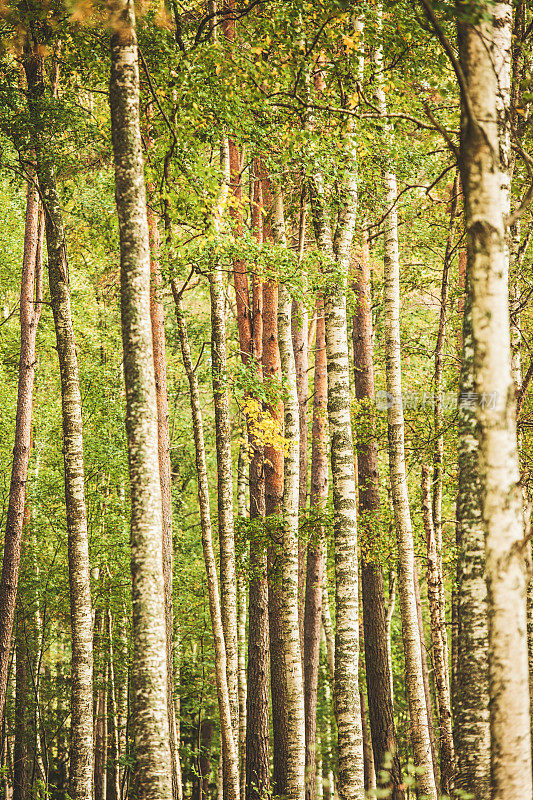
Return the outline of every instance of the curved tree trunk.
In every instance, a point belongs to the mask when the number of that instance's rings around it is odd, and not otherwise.
[[[126,394],[126,425],[128,444],[131,502],[131,556],[133,616],[133,644],[132,679],[137,791],[143,800],[171,800],[172,792],[167,697],[167,651],[162,544],[162,513],[158,445],[157,408],[150,313],[150,255],[144,179],[144,170],[139,122],[139,85],[137,44],[133,3],[128,0],[113,0],[109,4],[111,35],[110,103],[115,167],[115,189],[120,231],[121,261],[121,312]]]

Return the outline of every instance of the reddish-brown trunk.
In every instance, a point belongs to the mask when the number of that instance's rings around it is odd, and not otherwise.
[[[384,591],[383,571],[379,560],[377,544],[381,529],[377,441],[375,437],[373,348],[372,334],[371,286],[368,243],[364,242],[353,282],[356,303],[353,321],[354,380],[356,397],[360,404],[361,421],[358,429],[357,442],[360,523],[363,543],[361,565],[365,660],[370,723],[376,776],[380,775],[389,754],[393,754],[388,780],[382,785],[390,789],[395,800],[403,797],[400,764],[397,752],[392,699],[390,689],[391,681],[387,643],[387,618]]]
[[[324,512],[328,494],[327,421],[327,370],[323,298],[319,296],[317,303],[316,340],[314,374],[311,480],[311,512],[314,520],[313,529],[307,550],[304,632],[303,644],[304,654],[304,682],[306,761],[306,800],[316,800],[316,728],[319,654],[322,608],[322,591],[324,564],[323,544],[324,524],[321,516]]]
[[[3,716],[8,676],[10,650],[14,618],[20,560],[27,478],[31,441],[31,428],[35,366],[36,331],[41,309],[42,291],[42,270],[39,261],[39,240],[42,235],[42,227],[39,223],[39,203],[33,170],[28,178],[23,261],[21,278],[20,313],[21,337],[17,405],[13,459],[6,527],[2,574],[0,584],[0,720]]]

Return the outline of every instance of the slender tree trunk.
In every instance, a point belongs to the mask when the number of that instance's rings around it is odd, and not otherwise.
[[[450,682],[448,670],[448,640],[446,624],[446,604],[442,563],[442,534],[443,530],[442,513],[443,472],[444,454],[443,374],[449,280],[449,273],[453,256],[460,188],[459,170],[457,170],[451,191],[449,231],[446,242],[441,283],[439,322],[435,352],[434,387],[434,420],[435,442],[433,457],[433,478],[432,519],[436,545],[439,595],[438,601],[440,614],[439,635],[442,642],[443,657],[446,667],[445,674],[448,686],[449,709],[451,714],[450,695]],[[441,755],[441,787],[443,791],[451,792],[453,785],[454,762],[452,749],[452,759],[448,765],[443,764]],[[448,788],[443,788],[444,782]]]
[[[498,133],[498,118],[502,116],[497,101],[498,93],[502,91],[505,117],[505,75],[494,73],[503,48],[510,48],[510,36],[507,44],[502,44],[503,28],[509,28],[510,3],[482,4],[484,14],[478,22],[459,22],[459,57],[464,76],[460,148],[461,174],[465,200],[468,290],[471,298],[474,357],[474,391],[479,399],[475,408],[479,446],[479,474],[482,491],[482,515],[485,538],[485,554],[489,640],[489,681],[491,736],[491,793],[493,800],[529,797],[532,793],[531,742],[529,715],[526,602],[527,575],[517,448],[514,393],[511,366],[508,296],[508,250],[503,218],[509,209],[506,181],[505,147]]]
[[[326,568],[324,567],[322,594],[322,622],[326,644],[326,653],[329,679],[332,685],[334,684],[335,668],[335,643],[331,616],[329,604],[329,599],[328,582]],[[324,553],[324,559],[326,563],[326,553]]]
[[[115,169],[115,189],[120,231],[121,263],[121,311],[126,393],[126,425],[128,444],[131,502],[131,557],[133,616],[133,647],[132,678],[137,790],[142,800],[170,800],[172,793],[167,696],[167,652],[162,543],[162,510],[158,444],[157,408],[150,313],[150,256],[141,140],[139,122],[139,86],[138,59],[134,9],[131,0],[110,0],[111,56],[110,99]]]
[[[386,376],[387,394],[390,480],[397,538],[399,569],[399,592],[405,660],[406,685],[411,725],[410,729],[415,765],[420,771],[418,778],[419,791],[432,800],[436,800],[437,794],[432,762],[428,713],[423,683],[421,642],[419,633],[415,592],[415,570],[413,538],[406,475],[404,444],[404,425],[401,382],[400,320],[399,262],[396,203],[397,199],[396,176],[391,166],[389,154],[383,176],[386,196],[385,205],[390,211],[384,223],[384,294],[386,350]],[[386,116],[386,104],[382,87],[378,80],[377,97],[380,113]],[[382,52],[380,47],[375,58],[378,71],[382,72]],[[390,138],[390,130],[385,133]]]
[[[182,311],[180,291],[174,280],[172,286],[175,303],[180,343],[185,370],[189,381],[195,445],[199,504],[202,534],[202,543],[206,568],[210,610],[215,650],[215,666],[221,733],[222,747],[226,780],[225,789],[227,793],[227,800],[239,800],[239,770],[237,750],[232,728],[231,711],[227,680],[225,643],[223,629],[215,558],[213,548],[208,484],[202,419],[197,375],[193,367],[188,338]]]
[[[307,411],[309,387],[308,376],[308,312],[304,303],[293,301],[291,326],[296,375],[296,381],[299,411],[299,510],[305,513],[307,506],[308,484]],[[302,660],[302,671],[304,671],[304,627],[305,605],[306,567],[306,543],[302,536],[298,543],[298,600],[300,636]],[[300,201],[300,209],[297,229],[293,238],[293,243],[297,248],[298,260],[300,264],[304,255],[306,227],[306,191],[304,186]],[[307,283],[305,275],[302,275],[305,292]]]
[[[386,761],[390,761],[389,779],[383,788],[390,786],[394,800],[402,798],[401,771],[396,742],[387,641],[387,628],[383,573],[377,550],[380,527],[380,505],[377,443],[375,438],[374,383],[370,268],[368,243],[364,241],[353,285],[356,298],[356,307],[353,318],[353,338],[355,394],[360,406],[361,421],[357,439],[357,456],[359,487],[359,513],[364,541],[361,569],[365,659],[370,724],[376,775],[380,775]]]
[[[427,649],[420,589],[420,585],[417,560],[415,556],[414,567],[414,589],[416,605],[418,629],[421,649],[422,677],[427,714],[429,738],[435,787],[440,785],[439,774],[439,768],[434,729],[434,722],[433,703],[430,683],[430,679]]]
[[[295,362],[291,332],[291,312],[292,304],[288,287],[282,283],[279,290],[278,331],[281,366],[286,392],[284,411],[286,450],[284,462],[282,561],[282,611],[281,622],[283,643],[286,691],[287,737],[287,780],[285,793],[288,800],[304,800],[305,790],[305,732],[302,663],[299,622],[299,579],[298,517],[299,501],[300,451],[299,442],[300,418],[299,400],[297,391]],[[273,238],[279,245],[286,246],[282,193],[277,189],[274,201]]]
[[[312,533],[307,550],[307,562],[303,650],[304,654],[304,685],[306,752],[306,800],[316,800],[317,782],[317,706],[323,581],[324,575],[324,555],[323,551],[324,525],[321,517],[324,513],[328,495],[327,422],[327,373],[324,312],[322,296],[317,299],[317,318],[314,375],[311,483],[311,509],[314,516]]]
[[[17,407],[11,477],[0,590],[0,721],[4,711],[18,581],[23,529],[26,489],[31,443],[31,430],[36,352],[36,333],[41,310],[42,290],[42,266],[39,262],[39,202],[34,169],[28,174],[24,244],[20,299],[20,325],[21,329]]]
[[[211,340],[212,379],[214,403],[216,438],[218,519],[220,550],[220,575],[222,619],[226,649],[226,664],[228,688],[231,710],[232,728],[236,738],[238,734],[238,701],[237,678],[238,662],[236,576],[233,507],[233,474],[231,456],[231,432],[228,389],[225,308],[225,299],[222,272],[217,262],[212,265],[209,277],[212,333]],[[222,182],[214,222],[215,232],[220,232],[227,199],[229,179],[229,156],[227,139],[223,139],[221,150]],[[224,766],[225,783],[230,779]]]
[[[452,682],[453,694],[454,743],[457,756],[455,784],[456,788],[485,800],[491,797],[490,766],[490,734],[488,668],[488,628],[486,598],[484,538],[481,503],[481,488],[479,476],[479,447],[477,439],[475,410],[466,399],[473,396],[473,350],[471,304],[467,293],[463,316],[462,346],[463,352],[460,380],[461,390],[458,419],[458,489],[456,513],[456,534],[458,554],[457,573],[457,596],[456,675]]]
[[[449,689],[447,656],[442,635],[442,610],[441,606],[443,593],[442,578],[439,568],[439,555],[433,521],[431,490],[431,480],[429,467],[422,467],[422,508],[428,556],[428,600],[430,612],[432,648],[433,655],[434,677],[437,698],[440,734],[440,786],[443,793],[449,795],[453,792],[454,754],[452,727],[451,706]]]
[[[363,743],[364,771],[365,792],[376,791],[376,777],[371,737],[369,738],[365,696],[364,691],[360,690],[361,719],[362,723]]]
[[[240,767],[240,800],[245,800],[246,768],[246,712],[247,694],[246,671],[246,619],[247,615],[245,578],[243,572],[244,566],[241,561],[237,576],[237,617],[238,625],[237,629],[238,639],[238,687],[239,709],[239,745]],[[247,519],[246,496],[246,488],[247,480],[246,467],[247,437],[245,436],[241,442],[239,450],[237,486],[238,514],[241,519]]]
[[[268,443],[264,449],[265,509],[271,541],[268,547],[268,601],[270,648],[270,671],[273,741],[273,764],[272,789],[274,794],[280,796],[286,793],[287,782],[288,740],[287,695],[282,624],[282,596],[281,557],[282,541],[280,521],[283,493],[283,469],[284,456],[283,451]],[[278,311],[278,283],[270,277],[263,286],[263,380],[279,380],[281,373],[277,323]],[[262,167],[262,192],[265,211],[272,212],[272,198],[270,182]],[[279,402],[267,409],[281,430],[283,423],[283,403]],[[264,223],[263,237],[265,242],[271,240],[270,224]]]
[[[334,692],[338,733],[339,791],[340,800],[362,797],[364,792],[362,737],[358,681],[359,630],[356,484],[351,420],[346,305],[346,292],[357,203],[357,167],[355,134],[349,123],[342,144],[346,161],[341,183],[341,208],[334,242],[332,239],[324,193],[323,177],[318,169],[312,174],[309,184],[313,224],[318,247],[327,256],[336,261],[334,274],[327,274],[324,296],[328,382],[328,418],[331,446],[331,467],[333,483],[336,601],[335,672]]]
[[[55,327],[61,379],[63,443],[68,543],[70,603],[72,642],[71,677],[71,713],[69,795],[73,800],[91,800],[93,772],[92,622],[86,504],[85,500],[81,400],[78,365],[71,309],[66,246],[60,202],[57,190],[54,168],[40,142],[40,135],[43,125],[40,108],[44,95],[44,78],[42,57],[32,52],[26,52],[25,68],[28,88],[28,98],[34,131],[38,181],[45,210],[50,295]]]
[[[163,538],[162,539],[167,665],[167,696],[173,796],[175,800],[182,800],[183,795],[178,746],[176,712],[174,702],[174,682],[173,635],[174,621],[172,591],[173,581],[173,529],[169,416],[167,378],[165,325],[165,314],[161,295],[162,281],[159,264],[160,240],[157,217],[152,208],[147,203],[147,214],[150,248],[150,314],[152,334],[157,413],[159,470],[161,489]],[[153,196],[155,187],[148,185],[148,193]]]
[[[107,712],[107,662],[102,647],[100,656],[103,661],[102,672],[99,677],[102,683],[97,690],[97,694],[95,720],[95,753],[94,776],[94,800],[106,800],[107,764],[108,727]],[[103,637],[101,637],[101,642],[103,645]]]
[[[247,686],[255,689],[247,692],[246,719],[246,800],[258,800],[268,794],[270,785],[269,733],[269,629],[268,606],[267,555],[263,533],[252,528],[250,539],[249,578],[248,660],[247,671]],[[249,439],[252,450],[249,472],[250,520],[265,518],[265,463],[262,443],[252,434]],[[253,311],[252,342],[253,364],[260,380],[262,376],[263,338],[263,293],[262,276],[256,267],[253,273]],[[263,238],[262,199],[262,188],[257,158],[254,162],[254,174],[252,216],[253,233],[259,244]]]
[[[26,644],[26,634],[24,622],[24,608],[19,595],[17,614],[15,640],[15,658],[16,662],[15,673],[15,733],[13,757],[13,800],[26,800],[28,795],[28,744],[29,730],[27,710],[29,704],[27,659],[28,655]]]
[[[120,725],[118,709],[117,690],[115,679],[115,670],[113,636],[113,621],[111,611],[108,607],[107,614],[107,633],[109,645],[109,695],[110,719],[111,721],[110,730],[112,769],[111,768],[112,780],[111,800],[121,800],[121,789],[120,756],[121,752],[120,743]]]

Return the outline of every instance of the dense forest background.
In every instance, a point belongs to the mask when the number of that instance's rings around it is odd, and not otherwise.
[[[197,383],[227,658],[233,658],[228,632],[234,619],[236,672],[226,674],[242,797],[355,798],[366,788],[381,797],[424,796],[474,791],[475,797],[529,797],[524,787],[499,795],[491,782],[487,665],[490,646],[486,624],[480,638],[459,623],[468,616],[469,544],[457,534],[480,516],[461,505],[461,489],[487,478],[460,466],[470,419],[499,405],[498,391],[465,378],[465,353],[472,345],[464,318],[471,305],[467,259],[474,251],[464,213],[470,178],[464,119],[477,97],[465,49],[457,48],[457,25],[479,32],[495,65],[502,46],[489,37],[508,33],[507,59],[491,85],[500,141],[499,164],[509,184],[499,217],[521,208],[506,235],[508,318],[506,367],[515,384],[519,411],[509,412],[519,449],[519,484],[527,519],[531,486],[531,264],[529,190],[532,19],[529,2],[351,2],[336,0],[203,3],[147,0],[135,4],[139,62],[138,105],[151,256],[152,327],[167,371],[155,371],[158,401],[165,395],[169,463],[166,613],[179,777],[172,766],[174,798],[234,797],[230,770],[223,772],[224,731],[213,583],[206,580],[206,518],[198,499],[199,460],[192,384]],[[120,285],[127,244],[119,236],[117,152],[131,142],[109,110],[109,69],[119,70],[134,6],[131,2],[0,2],[0,521],[7,530],[21,353],[21,270],[29,255],[28,208],[35,191],[34,264],[44,278],[36,338],[31,433],[13,635],[0,639],[7,684],[1,742],[2,791],[6,799],[167,797],[139,777],[135,706],[136,630],[132,620],[129,470]],[[63,252],[81,404],[92,641],[90,782],[72,783],[72,616],[75,546],[65,500],[65,388],[58,365],[57,315],[47,279],[51,246]],[[344,335],[349,383],[340,402],[349,412],[349,436],[324,405],[325,349],[330,383],[336,371],[333,348],[335,302],[347,311]],[[250,678],[251,643],[268,553],[270,630],[270,701]],[[341,734],[344,647],[338,615],[344,577],[346,593],[356,591],[351,616],[361,655],[345,686],[359,724]],[[348,541],[337,483],[347,452],[354,480],[359,470],[357,551]],[[262,719],[252,708],[254,695],[267,715],[265,766],[270,787],[250,779],[249,727]],[[294,731],[290,629],[295,633],[299,631],[301,732]],[[409,636],[418,654],[426,722],[414,718]],[[385,745],[371,688],[382,680],[393,708]],[[474,690],[487,692],[478,712],[464,708],[470,654]],[[362,734],[359,767],[344,754],[352,730]],[[398,481],[405,481],[413,538],[402,519]],[[298,784],[295,750],[305,744],[306,771]],[[40,63],[42,90],[29,85],[29,63]],[[394,291],[400,300],[398,351],[394,351]],[[419,616],[415,632],[402,612],[412,601]],[[421,763],[418,726],[433,749]],[[480,721],[485,731],[475,743],[464,733]],[[401,404],[391,382],[394,368],[401,369]],[[486,773],[468,772],[477,750]],[[392,239],[398,240],[398,280],[395,285]],[[186,328],[193,370],[183,364]],[[502,443],[503,472],[515,470]],[[516,601],[526,615],[525,582]],[[373,370],[373,386],[362,381],[363,370]],[[334,644],[342,661],[332,674]],[[325,227],[338,236],[328,250]],[[405,553],[415,552],[407,579]],[[60,219],[62,241],[51,243]],[[342,574],[343,553],[353,560]]]

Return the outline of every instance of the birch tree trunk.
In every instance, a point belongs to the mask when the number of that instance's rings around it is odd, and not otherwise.
[[[40,107],[44,97],[44,66],[41,56],[33,52],[27,43],[24,63],[28,88],[28,99],[37,159],[36,168],[45,214],[50,295],[55,327],[61,379],[63,443],[68,544],[70,605],[72,641],[71,677],[71,711],[69,795],[73,800],[91,800],[93,772],[92,621],[86,504],[85,500],[81,400],[78,365],[71,309],[66,246],[60,202],[57,190],[54,168],[40,144],[40,136],[43,126]]]
[[[126,395],[126,426],[128,445],[131,503],[131,555],[134,649],[132,667],[133,712],[138,794],[144,800],[171,800],[172,794],[167,697],[167,649],[162,546],[162,513],[158,445],[157,408],[150,313],[150,256],[142,150],[139,121],[139,79],[134,7],[131,0],[111,0],[108,4],[111,41],[110,103],[115,170],[115,189],[120,235],[121,261],[121,313]]]
[[[257,800],[269,792],[270,778],[269,735],[269,629],[268,606],[267,555],[263,534],[252,529],[250,540],[250,558],[247,686],[255,688],[247,693],[246,720],[246,800]],[[265,466],[263,445],[251,434],[250,441],[252,451],[249,472],[250,519],[265,519]],[[252,351],[255,368],[260,381],[263,375],[262,365],[263,351],[263,285],[261,272],[255,267],[252,277],[253,283]],[[258,159],[254,159],[254,169],[252,219],[253,234],[259,244],[263,241],[262,189]]]
[[[239,769],[237,749],[232,729],[231,710],[226,671],[226,654],[215,558],[213,549],[212,532],[202,416],[197,375],[193,367],[186,327],[184,321],[179,288],[173,280],[172,289],[175,303],[179,337],[184,365],[189,382],[196,456],[196,465],[198,485],[198,495],[202,535],[202,543],[206,568],[210,609],[215,651],[215,667],[223,756],[227,780],[225,787],[227,794],[226,800],[239,800]]]
[[[269,443],[264,446],[265,510],[270,538],[268,549],[268,602],[270,649],[270,672],[273,742],[273,759],[272,790],[275,795],[285,795],[287,785],[288,740],[287,692],[282,620],[283,606],[281,565],[282,561],[282,530],[280,525],[283,496],[284,454],[282,449]],[[278,337],[278,311],[279,291],[278,282],[270,276],[263,284],[263,377],[264,381],[281,379],[281,368]],[[270,179],[261,164],[262,190],[264,210],[268,215],[263,224],[263,242],[272,241],[271,220],[273,203]],[[283,403],[279,400],[267,409],[281,429],[283,425]]]
[[[505,82],[498,65],[503,46],[500,39],[510,5],[505,3],[494,6],[482,3],[483,17],[478,19],[468,4],[469,18],[459,20],[459,57],[463,74],[460,161],[465,203],[468,290],[471,298],[474,360],[474,389],[477,401],[475,409],[479,447],[479,474],[482,493],[482,515],[485,538],[485,553],[489,639],[489,683],[491,739],[491,795],[494,800],[530,797],[532,792],[527,643],[526,592],[528,579],[522,516],[522,497],[519,481],[514,392],[511,365],[508,296],[508,252],[504,217],[508,207],[502,137],[498,135],[498,94]]]
[[[162,541],[166,636],[167,670],[167,698],[173,793],[175,800],[182,800],[183,794],[178,745],[177,725],[174,695],[173,633],[174,623],[172,592],[173,582],[173,529],[170,442],[165,330],[165,314],[161,296],[162,281],[159,263],[160,239],[157,217],[153,210],[147,204],[147,214],[150,248],[150,314],[152,334],[157,413],[158,441],[158,452],[162,507]],[[155,188],[148,186],[149,193]]]
[[[353,341],[355,395],[360,404],[362,420],[358,430],[357,455],[359,494],[359,516],[364,538],[361,558],[362,596],[366,677],[372,746],[378,785],[382,786],[379,777],[387,757],[391,762],[389,778],[382,788],[390,787],[393,800],[403,798],[400,762],[397,752],[392,695],[390,690],[391,680],[387,643],[387,628],[383,573],[376,551],[376,538],[380,529],[380,505],[377,443],[375,437],[374,383],[371,287],[368,243],[364,241],[355,275],[353,286],[356,297],[356,307],[353,318]]]
[[[475,411],[468,400],[474,393],[473,372],[473,350],[471,303],[467,292],[463,311],[462,354],[458,424],[458,489],[456,519],[456,535],[458,551],[457,578],[457,629],[456,678],[453,684],[454,741],[456,756],[456,787],[475,796],[481,800],[488,800],[491,795],[490,770],[490,733],[488,667],[488,629],[485,572],[484,534],[482,522],[481,491],[479,472],[479,447],[476,435],[476,422]]]
[[[317,705],[323,584],[324,576],[324,524],[319,515],[324,513],[328,495],[327,420],[327,372],[324,311],[322,295],[317,300],[317,315],[314,372],[311,482],[311,510],[316,515],[307,551],[307,561],[303,649],[306,755],[306,800],[315,800],[317,791]]]
[[[226,649],[226,670],[233,731],[236,737],[238,733],[238,696],[237,681],[238,663],[236,575],[233,506],[233,473],[231,457],[231,432],[228,389],[225,302],[222,271],[216,260],[211,269],[209,277],[211,320],[211,356],[216,438],[218,519],[220,550],[220,569],[221,609]],[[214,228],[217,233],[221,232],[222,220],[227,201],[230,173],[228,142],[224,136],[221,148],[221,161],[222,181],[215,213]],[[224,782],[228,781],[229,777],[224,766]]]
[[[331,466],[333,485],[336,599],[335,670],[334,690],[336,719],[338,728],[339,796],[342,800],[364,797],[362,734],[358,679],[359,629],[356,486],[351,420],[346,305],[346,292],[357,203],[357,166],[355,133],[349,124],[343,136],[344,170],[340,187],[341,205],[334,243],[332,239],[325,198],[323,177],[317,163],[309,180],[310,197],[314,230],[318,247],[336,265],[328,270],[324,294],[328,388],[328,419],[331,447]],[[357,34],[362,34],[362,26],[358,24]]]
[[[442,635],[442,615],[441,600],[443,593],[439,568],[439,554],[433,522],[433,515],[431,497],[431,481],[429,467],[423,466],[422,471],[422,509],[428,557],[427,588],[430,613],[434,676],[438,708],[440,736],[440,789],[445,794],[450,795],[453,789],[454,755],[450,694],[449,690],[447,654]]]
[[[31,432],[36,354],[36,337],[41,308],[42,292],[42,264],[38,264],[39,236],[39,201],[34,168],[29,173],[27,183],[24,243],[20,298],[20,345],[17,407],[12,467],[3,558],[2,575],[0,582],[0,721],[3,717],[6,693],[21,553],[27,480],[31,443]]]
[[[299,629],[298,579],[299,575],[298,528],[300,457],[299,438],[300,419],[294,355],[291,331],[291,313],[292,303],[288,287],[282,282],[279,289],[278,324],[278,337],[282,374],[285,386],[284,420],[285,424],[284,434],[287,445],[284,462],[282,565],[282,629],[285,670],[287,729],[287,764],[286,795],[289,800],[304,800],[305,790],[305,731],[302,666]],[[274,241],[286,247],[286,240],[281,191],[275,192],[272,230]]]
[[[405,678],[411,725],[410,729],[415,765],[420,771],[418,782],[419,791],[432,800],[436,800],[437,792],[433,771],[428,715],[422,675],[422,657],[415,594],[415,571],[413,538],[407,485],[404,448],[404,425],[401,380],[400,319],[399,264],[396,203],[397,199],[396,176],[390,165],[390,156],[388,156],[384,173],[385,205],[390,211],[384,223],[384,291],[386,352],[386,373],[390,478],[396,530],[399,567],[398,583],[405,659]],[[385,97],[379,80],[376,93],[380,114],[386,115]],[[376,57],[376,64],[379,74],[382,70],[382,51],[379,47]]]

